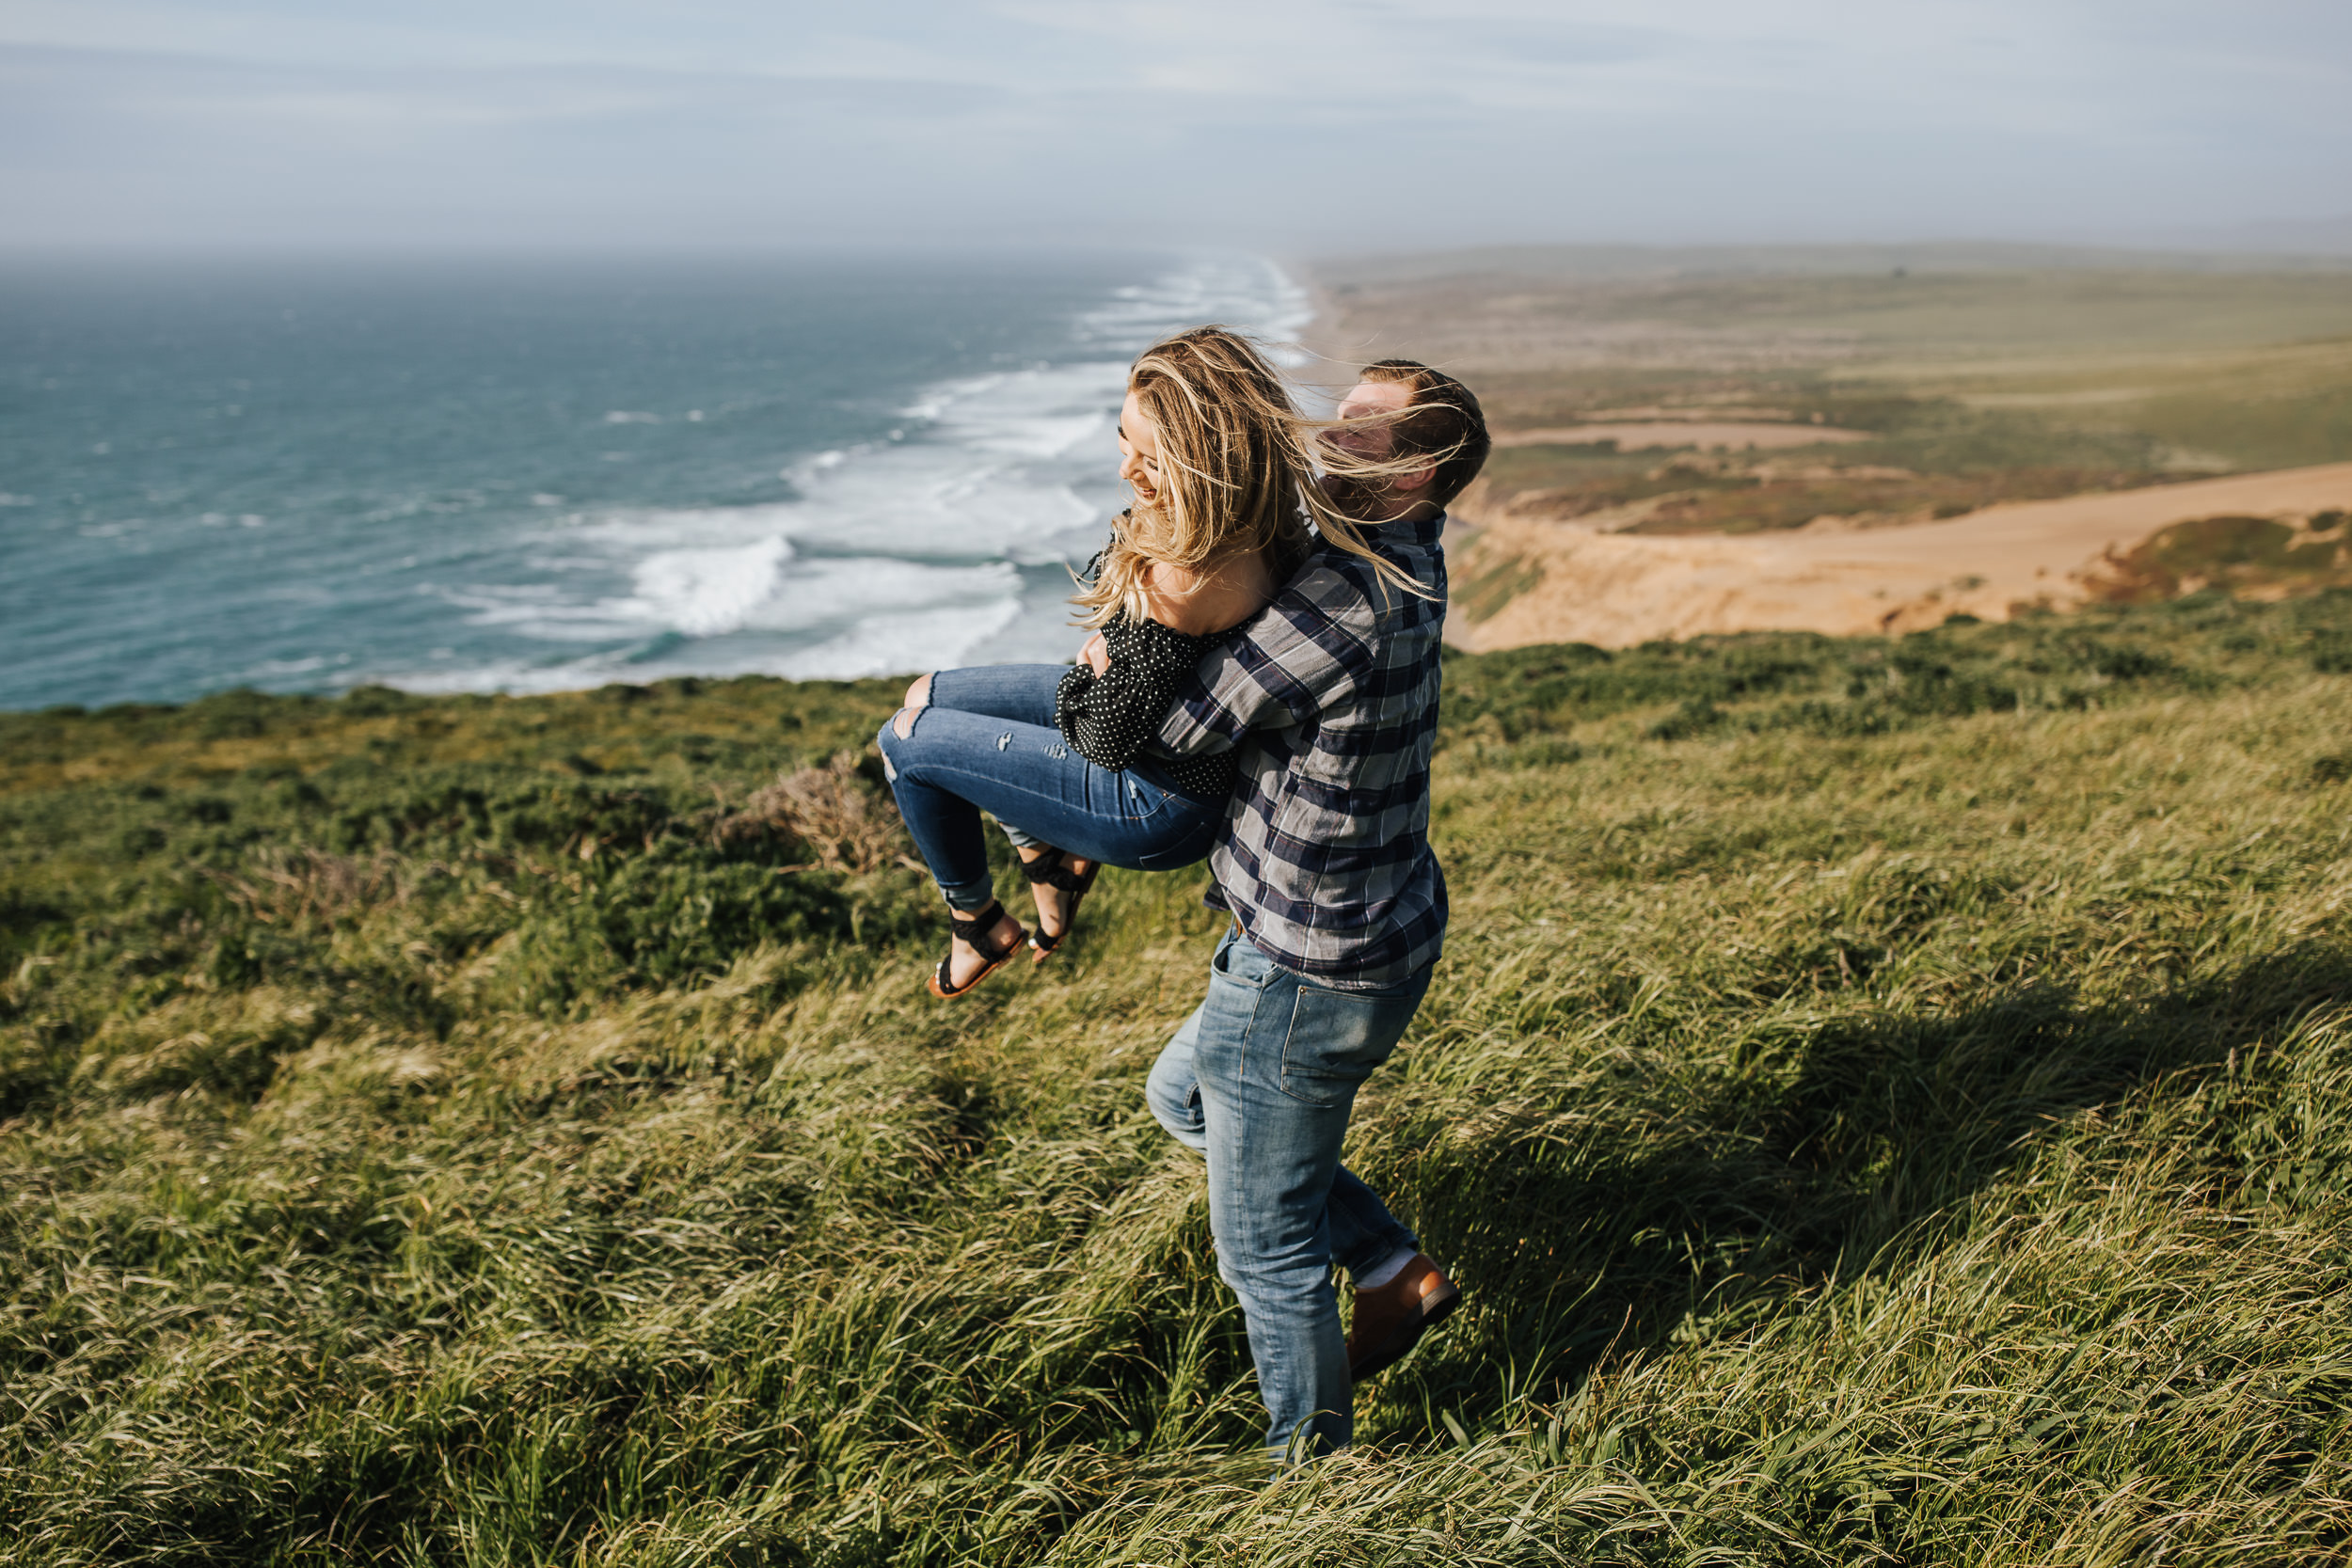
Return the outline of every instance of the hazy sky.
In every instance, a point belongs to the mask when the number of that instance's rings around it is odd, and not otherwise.
[[[2138,240],[2352,215],[2352,2],[2338,0],[1898,0],[1854,5],[1814,0],[871,0],[856,6],[778,0],[0,0],[0,244],[51,245],[681,246],[1202,241],[1285,248],[1420,248],[1498,240],[1689,241],[1964,237]]]

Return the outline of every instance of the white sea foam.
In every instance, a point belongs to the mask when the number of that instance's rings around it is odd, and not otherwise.
[[[1241,328],[1280,348],[1311,322],[1311,295],[1272,262],[1258,258],[1202,256],[1159,278],[1115,291],[1112,299],[1080,315],[1075,324],[1081,336],[1131,356],[1158,338],[1187,326],[1216,322]]]
[[[395,673],[376,677],[415,690],[560,690],[617,681],[640,682],[670,675],[765,673],[793,678],[851,678],[904,673],[977,659],[1022,613],[1019,574],[1009,563],[945,568],[881,558],[793,559],[778,589],[727,633],[671,640],[648,598],[637,595],[567,606],[554,594],[516,591],[468,595],[477,624],[496,625],[540,641],[610,642],[616,637],[636,636],[638,646],[539,661],[507,658],[467,667]]]
[[[932,616],[974,605],[1018,604],[1019,572],[1006,562],[954,567],[875,556],[871,558],[815,558],[804,560],[746,624],[751,628],[771,632],[803,631],[837,635],[875,616],[899,610]],[[960,646],[951,633],[941,634],[945,646]]]
[[[1308,324],[1308,295],[1270,262],[1203,255],[1076,314],[1063,357],[926,386],[898,412],[903,423],[862,444],[818,451],[784,468],[797,499],[758,506],[593,512],[529,536],[535,582],[440,590],[475,622],[543,642],[606,645],[586,657],[512,660],[388,677],[418,688],[524,690],[688,673],[834,677],[908,673],[988,658],[1014,647],[1025,657],[1069,657],[1084,634],[1068,628],[1067,578],[1043,572],[1025,582],[1019,569],[1086,559],[1120,499],[1112,431],[1128,360],[1153,340],[1190,325],[1221,321],[1279,342]],[[614,410],[606,423],[653,422],[658,415]]]
[[[797,679],[843,679],[910,673],[961,663],[1010,626],[1022,610],[1020,599],[1009,596],[992,601],[920,611],[896,610],[872,614],[852,628],[818,645],[785,657],[774,672]]]
[[[688,636],[706,637],[737,630],[774,594],[791,548],[785,539],[773,536],[736,547],[662,551],[646,557],[634,567],[635,602],[643,606],[647,617]]]
[[[329,667],[330,661],[326,656],[311,656],[304,657],[263,660],[250,667],[244,674],[248,681],[277,681],[294,676],[314,673]]]

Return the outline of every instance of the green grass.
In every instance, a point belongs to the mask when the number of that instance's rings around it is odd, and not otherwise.
[[[1913,270],[1895,275],[1677,279],[1624,292],[1617,313],[1662,318],[1713,330],[1769,331],[1853,342],[1874,360],[1902,356],[1961,363],[2031,356],[2106,356],[2119,351],[2207,353],[2260,344],[2352,337],[2352,269],[2320,272],[2058,269]]]
[[[1779,378],[1751,381],[1740,395],[1760,405],[1872,435],[1868,441],[1719,455],[1649,450],[1620,453],[1600,443],[1516,445],[1498,449],[1483,472],[1480,494],[1490,506],[1540,491],[1544,515],[1577,516],[1645,499],[1659,504],[1625,531],[1645,533],[1737,533],[1802,527],[1820,515],[1947,517],[2000,501],[2038,499],[2142,485],[2173,477],[2163,442],[2131,430],[2085,430],[2053,423],[2039,415],[1971,408],[1956,402],[1860,392],[1821,380]]]
[[[2268,517],[2219,516],[2190,520],[2164,528],[2128,551],[2111,552],[2093,588],[2099,597],[2116,601],[2151,602],[2210,587],[2242,594],[2280,594],[2329,587],[2352,587],[2352,517],[2340,510],[2318,513],[2301,530]]]
[[[1871,434],[1870,441],[1681,459],[1665,449],[1616,453],[1587,444],[1501,448],[1465,504],[1471,513],[1517,502],[1521,515],[1571,518],[1649,499],[1660,503],[1629,526],[1643,532],[1743,532],[1799,527],[1824,514],[1879,524],[1947,516],[1998,501],[2038,499],[2205,475],[2352,461],[2352,269],[2223,272],[2148,268],[2000,267],[1861,272],[1851,255],[1835,274],[1753,276],[1762,260],[1691,253],[1689,277],[1644,277],[1589,271],[1576,254],[1535,249],[1383,264],[1328,262],[1320,271],[1330,296],[1321,337],[1335,358],[1403,354],[1445,366],[1471,381],[1498,430],[1554,430],[1632,406],[1731,420],[1758,409]]]
[[[1064,954],[950,1006],[919,992],[943,931],[922,880],[867,818],[869,775],[809,769],[882,721],[893,689],[741,681],[532,699],[218,698],[183,709],[0,716],[0,1560],[27,1563],[1532,1563],[2338,1561],[2352,1544],[2352,594],[2265,607],[2211,596],[1874,641],[1780,636],[1453,657],[1433,827],[1455,905],[1447,960],[1404,1051],[1368,1087],[1349,1148],[1465,1283],[1466,1310],[1359,1399],[1359,1449],[1270,1490],[1251,1454],[1259,1420],[1238,1315],[1213,1273],[1198,1171],[1141,1110],[1142,1073],[1198,993],[1214,928],[1194,874],[1107,877]]]

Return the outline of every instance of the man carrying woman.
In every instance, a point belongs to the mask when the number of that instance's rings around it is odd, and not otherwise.
[[[1459,1292],[1340,1154],[1357,1088],[1392,1051],[1424,995],[1447,922],[1443,877],[1426,840],[1445,599],[1444,508],[1476,474],[1489,445],[1477,401],[1451,376],[1401,360],[1369,366],[1330,421],[1305,420],[1248,344],[1215,328],[1183,335],[1139,359],[1121,425],[1126,458],[1148,420],[1154,456],[1088,596],[1101,630],[1076,671],[1057,673],[1053,730],[1031,676],[1022,713],[964,710],[973,722],[942,720],[940,704],[965,692],[1000,709],[1017,706],[970,671],[918,681],[882,743],[909,825],[961,919],[934,989],[955,995],[1010,956],[1019,924],[979,906],[987,867],[937,797],[968,788],[1021,845],[1052,950],[1101,862],[1169,867],[1206,848],[1214,879],[1207,900],[1234,917],[1211,959],[1207,994],[1154,1063],[1146,1098],[1164,1128],[1205,1158],[1219,1273],[1241,1299],[1276,1455],[1301,1458],[1351,1441],[1353,1385],[1391,1364],[1455,1307]],[[1102,752],[1082,771],[988,765],[1026,745],[1041,754],[1076,740]],[[1354,1333],[1342,1334],[1332,1265],[1346,1269],[1355,1287]],[[1161,673],[1189,650],[1143,626],[1200,641],[1190,666]],[[963,742],[953,759],[918,745],[927,732]],[[1232,378],[1196,373],[1188,342]],[[1158,390],[1146,372],[1158,356],[1175,371]]]

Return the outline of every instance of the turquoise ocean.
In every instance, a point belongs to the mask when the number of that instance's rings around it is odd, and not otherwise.
[[[1287,341],[1309,321],[1306,293],[1274,264],[1250,256],[1190,255],[966,261],[872,258],[753,262],[17,265],[0,274],[0,709],[178,701],[232,687],[326,693],[373,682],[421,691],[540,691],[697,673],[851,678],[986,661],[1070,657],[1067,566],[1092,553],[1119,503],[1113,428],[1125,361],[1166,331],[1216,320]]]

